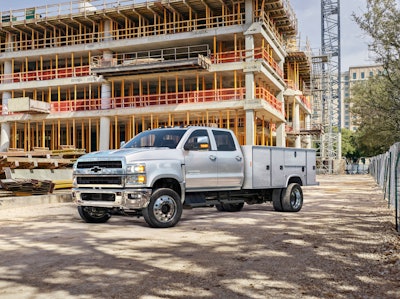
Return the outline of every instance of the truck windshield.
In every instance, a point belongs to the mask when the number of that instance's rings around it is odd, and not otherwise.
[[[136,136],[124,145],[123,148],[133,148],[154,147],[166,147],[171,149],[175,148],[181,139],[185,132],[185,130],[179,129],[181,130],[173,129],[162,129],[158,130],[154,130],[146,131],[142,132]]]

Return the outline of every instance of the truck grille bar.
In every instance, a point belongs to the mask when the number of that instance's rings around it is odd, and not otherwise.
[[[110,177],[111,176],[102,177],[104,176],[95,176],[97,177],[91,176],[93,177],[78,177],[77,179],[77,183],[79,184],[83,184],[92,185],[90,184],[97,185],[121,185],[122,183],[122,177],[118,177],[114,176]]]
[[[81,195],[81,199],[85,201],[115,201],[115,194],[109,193],[82,193]]]
[[[78,162],[77,167],[79,169],[88,169],[96,167],[103,168],[122,168],[122,161],[84,161],[86,162],[80,161],[82,162]]]

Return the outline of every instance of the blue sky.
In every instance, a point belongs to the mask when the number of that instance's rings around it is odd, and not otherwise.
[[[341,33],[342,71],[346,71],[351,66],[369,65],[374,63],[370,57],[368,50],[366,38],[352,19],[351,15],[353,12],[360,15],[366,10],[366,0],[359,0],[343,1],[340,2],[341,8]],[[298,19],[301,42],[303,46],[307,37],[315,54],[319,54],[321,31],[321,0],[291,0],[291,4],[295,11]],[[19,9],[33,6],[32,3],[36,6],[69,2],[68,0],[0,0],[0,10],[3,11],[11,9]]]

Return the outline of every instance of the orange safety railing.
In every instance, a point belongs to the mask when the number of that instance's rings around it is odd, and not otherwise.
[[[268,63],[282,79],[284,75],[284,74],[283,70],[270,54],[268,53],[266,49],[261,48],[257,48],[256,50],[255,48],[254,58],[257,59],[263,59],[263,60],[268,62]]]
[[[311,104],[305,96],[301,95],[300,94],[300,98],[304,105],[309,109],[311,109]]]
[[[270,92],[266,89],[261,87],[257,87],[259,88],[256,88],[256,97],[259,98],[263,99],[270,105],[274,108],[281,113],[283,113],[283,107],[282,102],[278,100],[275,96],[273,96],[271,92]]]
[[[226,89],[207,90],[170,93],[117,97],[105,99],[95,98],[97,99],[82,99],[57,101],[51,102],[51,112],[91,111],[96,110],[100,110],[126,108],[136,108],[159,105],[172,105],[179,104],[200,103],[222,101],[235,101],[244,100],[245,96],[245,88],[228,88]],[[282,107],[283,109],[282,103],[277,99],[267,90],[261,87],[256,88],[256,97],[264,100],[280,113],[283,113]]]
[[[49,80],[58,78],[62,78],[77,77],[86,76],[90,75],[90,66],[79,66],[77,67],[71,67],[54,69],[44,70],[38,70],[25,72],[21,72],[12,74],[4,74],[0,75],[0,83],[10,83],[31,81],[40,80]]]
[[[262,59],[268,63],[281,78],[283,78],[284,74],[283,70],[279,65],[267,51],[266,49],[260,48],[256,48],[253,55],[253,51],[249,50],[240,50],[224,52],[217,53],[210,56],[212,63],[216,64],[221,63],[240,62],[244,62],[248,58],[258,59]]]
[[[245,99],[245,88],[228,88],[226,89],[207,90],[197,91],[192,91],[172,93],[168,93],[145,95],[140,95],[110,98],[106,99],[87,99],[73,100],[54,102],[51,103],[51,112],[57,112],[77,111],[94,110],[116,109],[125,108],[136,108],[160,105],[170,105],[196,103],[214,102],[219,101],[237,101]],[[283,113],[282,107],[282,103],[272,95],[269,91],[260,87],[256,89],[256,97],[264,100],[280,113]]]

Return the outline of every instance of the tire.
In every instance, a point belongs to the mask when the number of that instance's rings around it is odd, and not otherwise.
[[[283,190],[281,198],[282,205],[283,211],[288,212],[297,212],[301,210],[303,203],[303,193],[300,185],[296,183],[291,183],[287,188]]]
[[[222,205],[224,209],[224,211],[231,212],[238,212],[242,210],[244,205],[244,203],[223,203]]]
[[[222,212],[226,211],[222,203],[221,204],[217,204],[215,205],[216,209],[220,212]]]
[[[80,216],[85,222],[90,223],[104,223],[108,221],[111,217],[111,215],[108,210],[109,209],[103,208],[84,206],[78,206],[78,211]]]
[[[274,189],[272,195],[272,199],[273,207],[275,211],[282,212],[283,210],[281,198],[282,193],[282,189]]]
[[[151,196],[150,201],[147,207],[141,211],[145,220],[150,227],[159,228],[166,228],[175,226],[179,221],[181,217],[183,208],[180,196],[174,191],[170,189],[166,188],[160,188],[153,192]]]

